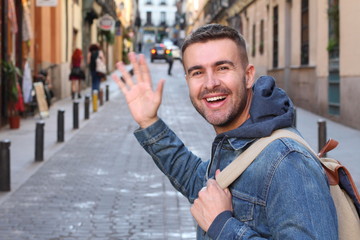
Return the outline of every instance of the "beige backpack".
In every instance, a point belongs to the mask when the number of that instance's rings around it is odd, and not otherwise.
[[[335,159],[321,157],[326,153],[336,147],[338,143],[334,140],[330,139],[320,152],[319,154],[316,154],[302,137],[295,133],[284,129],[280,129],[273,132],[271,136],[262,138],[254,143],[230,164],[216,177],[216,180],[223,189],[227,187],[241,175],[243,171],[247,168],[266,146],[276,139],[283,138],[290,138],[295,140],[305,146],[318,157],[327,175],[330,186],[330,191],[337,211],[339,239],[342,240],[360,240],[360,197],[353,180],[348,170]]]

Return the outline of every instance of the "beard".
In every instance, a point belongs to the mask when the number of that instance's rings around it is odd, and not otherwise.
[[[230,124],[239,119],[244,110],[246,106],[248,93],[245,86],[245,76],[242,83],[238,91],[234,93],[229,89],[220,87],[210,92],[223,93],[227,93],[229,95],[226,97],[232,96],[232,99],[228,99],[228,102],[224,108],[213,110],[209,109],[201,103],[203,96],[209,93],[209,91],[207,90],[202,91],[196,99],[201,101],[195,101],[195,97],[190,96],[190,100],[197,111],[206,121],[215,127],[224,127]]]

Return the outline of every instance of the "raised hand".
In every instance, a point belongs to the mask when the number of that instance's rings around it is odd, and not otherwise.
[[[150,72],[144,56],[142,54],[137,57],[135,53],[132,52],[128,54],[131,63],[133,67],[134,74],[136,79],[136,82],[132,80],[131,76],[125,68],[124,63],[116,63],[117,68],[122,74],[124,81],[120,80],[118,76],[115,74],[112,75],[113,80],[115,81],[123,93],[126,99],[128,106],[133,117],[135,121],[139,124],[141,128],[145,128],[149,126],[158,120],[157,112],[160,106],[162,98],[162,93],[165,80],[160,80],[157,87],[155,91],[152,88],[152,84]]]

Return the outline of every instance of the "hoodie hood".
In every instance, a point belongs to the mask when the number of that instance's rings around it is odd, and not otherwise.
[[[252,89],[253,93],[252,102],[250,108],[250,118],[236,129],[217,135],[214,141],[226,138],[244,138],[248,139],[265,137],[271,135],[272,132],[278,129],[292,126],[294,119],[294,110],[293,103],[284,91],[276,86],[274,78],[270,76],[261,76],[255,83]]]

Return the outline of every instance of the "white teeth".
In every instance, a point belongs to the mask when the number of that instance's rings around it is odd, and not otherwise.
[[[216,97],[206,98],[207,101],[210,102],[221,100],[225,99],[227,97],[223,96],[218,96]]]

